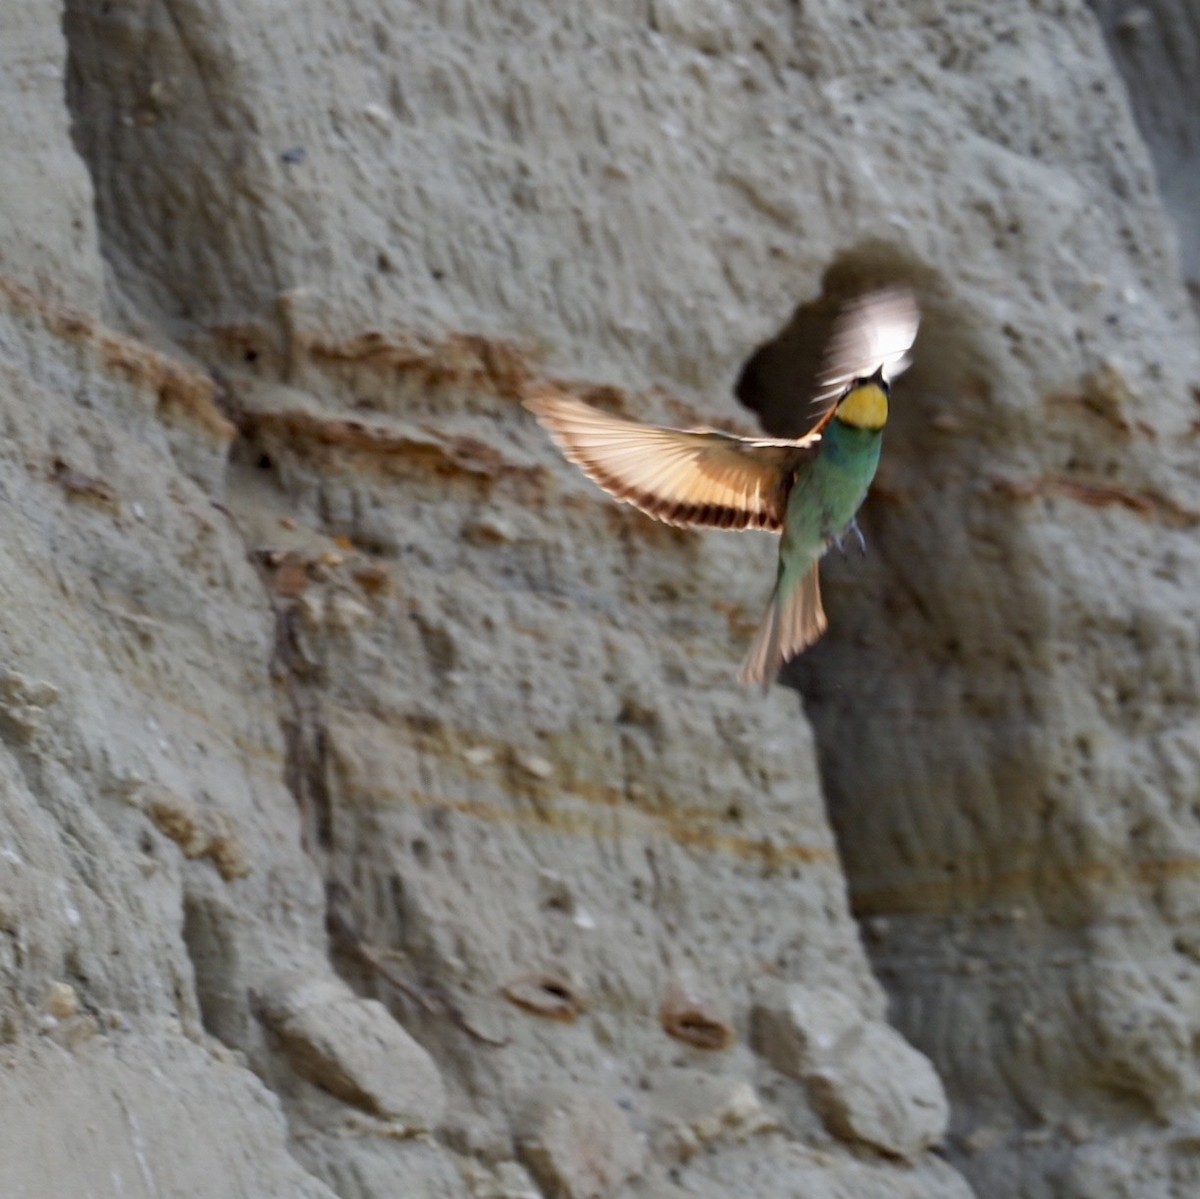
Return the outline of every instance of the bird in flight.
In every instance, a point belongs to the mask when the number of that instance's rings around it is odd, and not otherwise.
[[[850,529],[860,537],[855,518],[876,472],[889,406],[890,380],[907,367],[919,324],[917,301],[909,290],[895,287],[868,294],[845,306],[833,326],[814,402],[821,412],[813,428],[800,439],[745,438],[709,429],[680,430],[632,421],[606,413],[565,394],[546,390],[524,401],[567,458],[617,500],[631,504],[649,516],[672,525],[765,530],[781,534],[777,576],[770,602],[738,675],[741,684],[769,686],[782,666],[819,638],[828,625],[819,590],[819,560]]]

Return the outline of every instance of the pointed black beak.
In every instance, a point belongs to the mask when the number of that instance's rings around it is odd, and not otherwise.
[[[870,381],[878,384],[883,387],[887,387],[887,381],[885,378],[883,364],[881,363],[874,374],[870,377]]]

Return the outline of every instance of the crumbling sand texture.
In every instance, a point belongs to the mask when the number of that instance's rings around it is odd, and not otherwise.
[[[729,4],[714,0],[531,4],[75,1],[0,8],[0,503],[0,1192],[21,1195],[534,1199],[969,1199],[1189,1199],[1199,1192],[1200,638],[1200,484],[1195,222],[1197,21],[1188,3]],[[795,433],[822,331],[844,296],[894,279],[916,287],[926,314],[913,367],[897,387],[882,468],[863,515],[869,555],[829,564],[827,639],[769,697],[743,695],[732,680],[774,570],[770,538],[679,532],[609,503],[561,460],[519,402],[546,385],[642,418]]]

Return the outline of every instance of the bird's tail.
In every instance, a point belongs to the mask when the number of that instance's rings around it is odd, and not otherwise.
[[[740,669],[738,679],[743,686],[761,685],[765,691],[774,680],[781,666],[817,640],[828,627],[820,596],[818,564],[814,562],[801,579],[791,587],[785,587],[785,578],[780,578],[759,628]]]

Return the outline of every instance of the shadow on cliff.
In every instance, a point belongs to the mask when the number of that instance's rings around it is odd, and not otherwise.
[[[922,1021],[922,991],[929,988],[928,961],[945,957],[947,928],[963,916],[1031,892],[1036,903],[1047,870],[1037,803],[1011,804],[1046,768],[1047,746],[1039,739],[1051,704],[1048,591],[1036,570],[1027,526],[1004,483],[1007,450],[1026,415],[1002,399],[995,371],[969,319],[933,273],[887,245],[869,244],[840,256],[826,272],[822,297],[799,307],[779,335],[749,358],[736,394],[773,435],[799,435],[810,421],[796,394],[810,394],[832,321],[845,300],[885,284],[906,283],[917,291],[923,313],[912,368],[896,382],[880,470],[860,517],[868,549],[828,554],[822,570],[830,629],[822,641],[787,667],[781,681],[799,691],[815,733],[822,779],[856,917],[869,920],[867,946],[904,1033],[936,1060],[952,1092],[969,1108],[978,1077],[955,1086],[956,1059]]]

